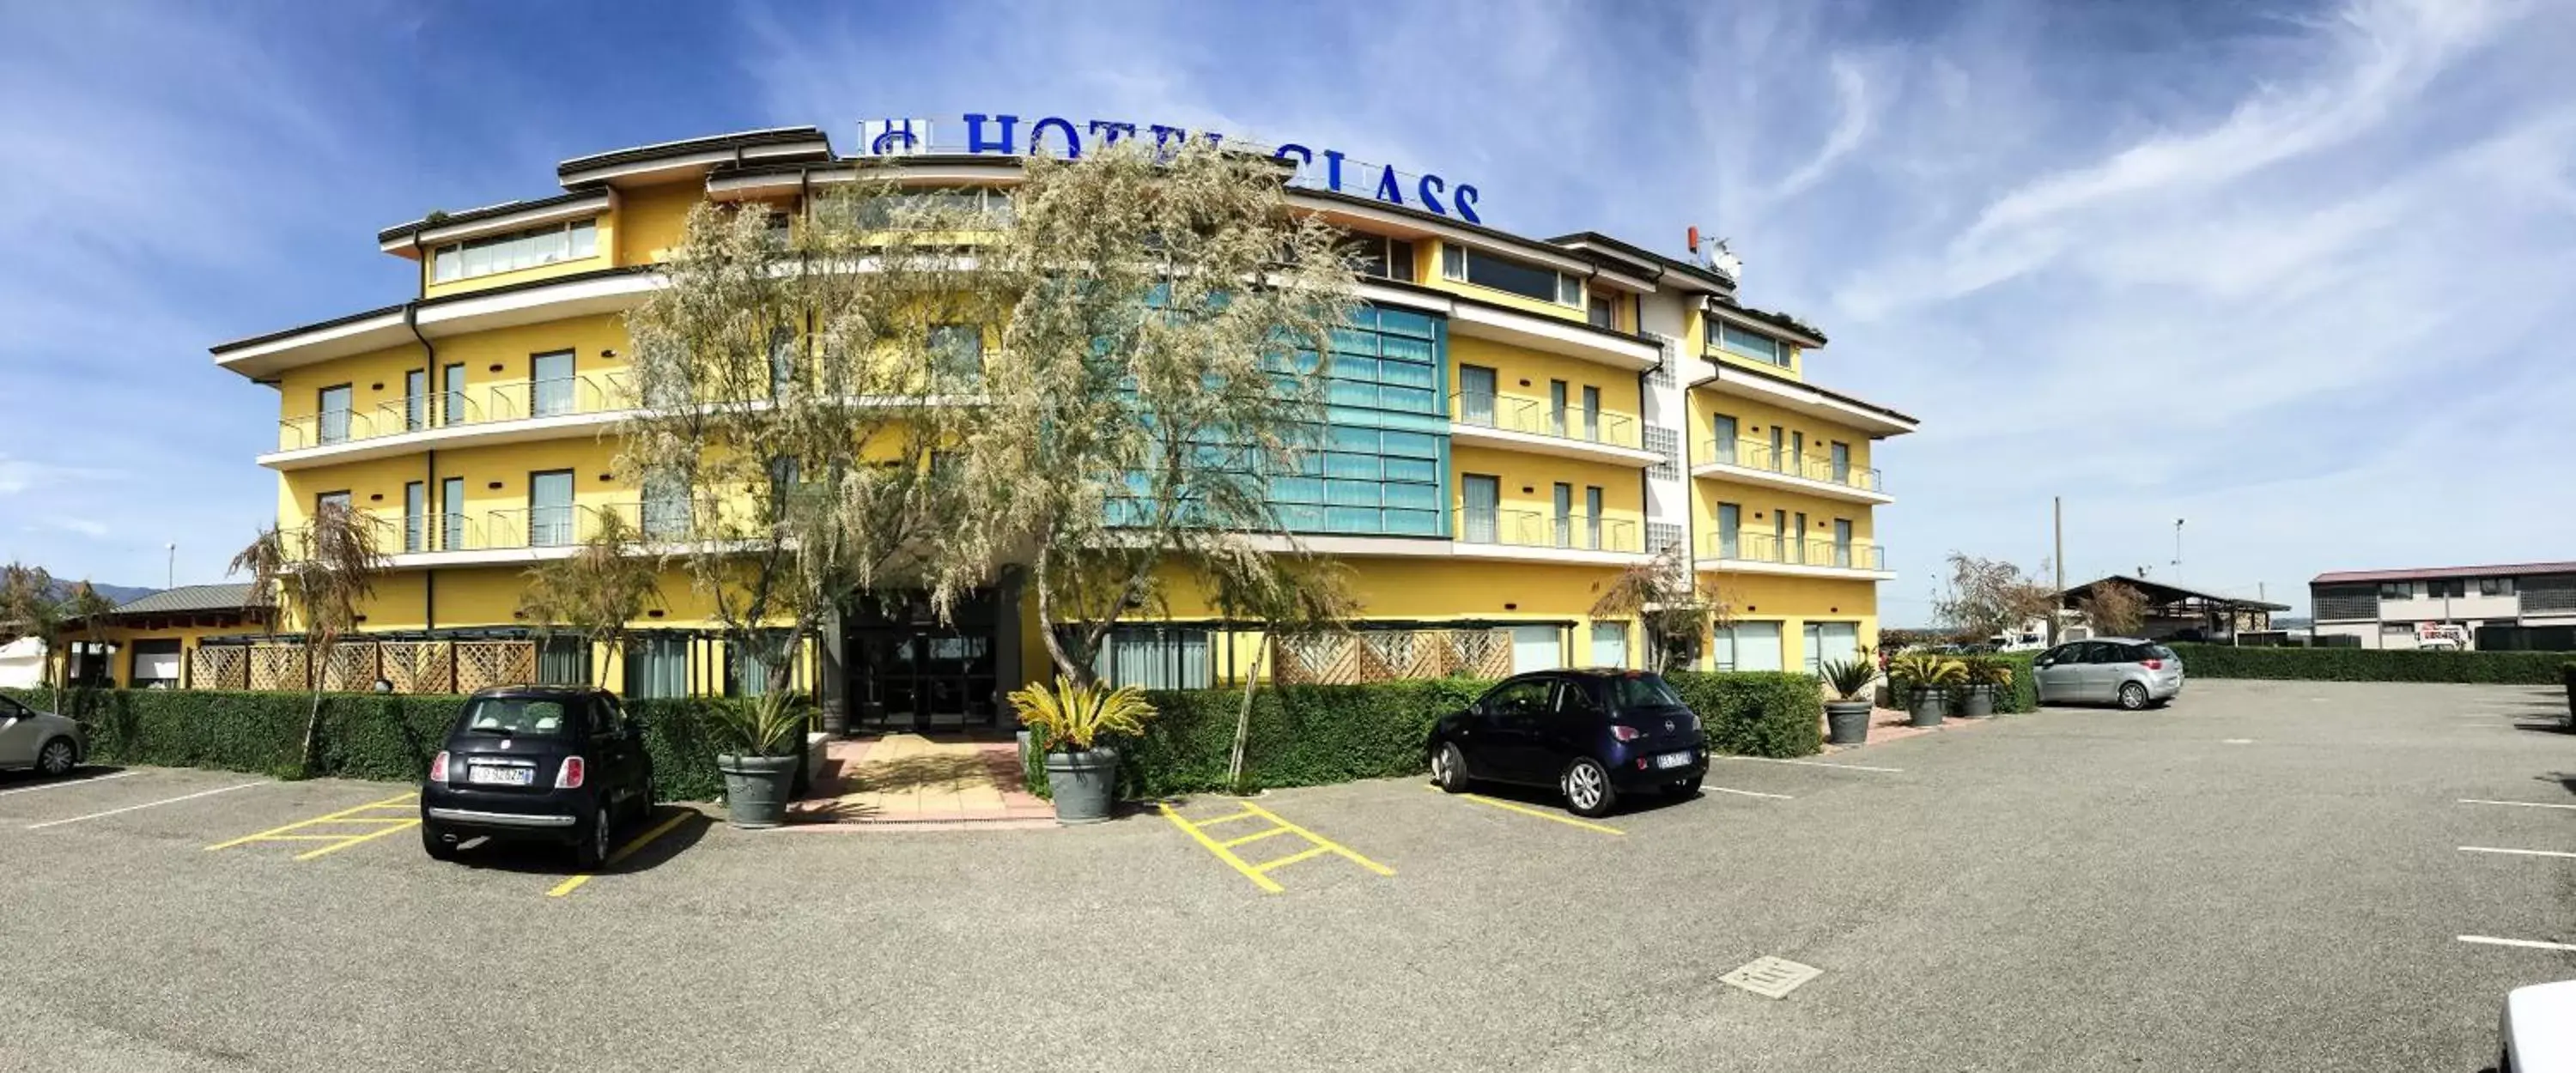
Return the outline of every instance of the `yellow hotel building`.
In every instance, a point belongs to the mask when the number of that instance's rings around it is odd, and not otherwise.
[[[1588,232],[1536,239],[1357,191],[1295,185],[1289,199],[1371,244],[1360,321],[1336,343],[1329,450],[1311,475],[1274,486],[1282,517],[1309,546],[1350,564],[1366,611],[1355,654],[1390,675],[1427,665],[1408,646],[1448,644],[1453,670],[1636,663],[1648,640],[1634,623],[1593,619],[1599,585],[1677,545],[1733,604],[1735,625],[1695,644],[1702,668],[1795,670],[1876,640],[1878,585],[1891,579],[1874,536],[1875,509],[1891,502],[1873,462],[1877,442],[1915,429],[1912,417],[1811,383],[1821,332],[1741,303],[1727,272]],[[341,501],[384,520],[392,563],[361,628],[388,642],[528,638],[515,610],[531,563],[569,554],[601,513],[650,516],[640,491],[611,477],[629,346],[620,317],[647,294],[692,205],[714,199],[793,218],[809,195],[863,175],[891,175],[909,188],[996,197],[1019,178],[1019,158],[1003,151],[838,155],[823,130],[804,127],[746,132],[596,154],[561,163],[558,195],[430,217],[379,232],[379,249],[416,265],[415,291],[392,305],[212,347],[216,364],[278,391],[277,445],[256,461],[278,473],[278,523],[295,528],[322,502]],[[843,669],[817,690],[848,697],[854,723],[972,724],[994,720],[998,694],[1044,672],[1045,658],[1015,572],[943,624],[900,613],[843,616],[826,637]],[[537,661],[542,678],[592,678],[645,696],[741,690],[746,678],[716,640],[703,604],[675,574],[626,654],[549,647]],[[1113,677],[1163,686],[1211,685],[1241,673],[1240,647],[1183,596],[1166,613],[1115,632],[1103,666]],[[1309,678],[1337,657],[1306,653]]]

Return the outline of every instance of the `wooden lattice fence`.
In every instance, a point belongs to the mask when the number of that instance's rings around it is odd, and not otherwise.
[[[260,644],[248,648],[247,688],[256,691],[301,691],[310,688],[309,667],[305,647],[293,644]]]
[[[535,681],[537,671],[536,644],[531,641],[472,641],[455,643],[455,692],[468,693],[495,686]]]
[[[1495,679],[1511,674],[1512,656],[1509,633],[1491,629],[1389,630],[1283,639],[1277,655],[1277,680],[1283,684],[1359,684],[1404,679],[1425,679],[1458,675]]]
[[[210,690],[243,690],[248,688],[250,659],[248,647],[238,645],[201,645],[190,652],[187,680],[190,688]]]

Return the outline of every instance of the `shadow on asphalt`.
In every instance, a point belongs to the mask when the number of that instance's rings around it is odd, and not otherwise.
[[[4,790],[44,783],[66,783],[84,781],[118,773],[128,769],[115,766],[98,766],[84,765],[73,770],[70,774],[57,778],[45,776],[31,769],[22,771],[0,772],[0,790]]]
[[[1470,792],[1483,796],[1563,813],[1569,817],[1575,817],[1560,794],[1551,788],[1478,782],[1471,785]],[[1649,791],[1630,791],[1620,795],[1613,811],[1603,819],[1657,812],[1707,797],[1706,793],[1695,793],[1685,796]]]
[[[621,848],[678,814],[685,812],[692,817],[616,862],[596,870],[600,874],[623,874],[649,871],[678,857],[703,839],[716,821],[696,811],[662,806],[642,822],[630,824],[618,832],[617,848]],[[568,876],[576,874],[571,847],[540,841],[508,841],[488,839],[462,845],[454,863],[480,870]]]

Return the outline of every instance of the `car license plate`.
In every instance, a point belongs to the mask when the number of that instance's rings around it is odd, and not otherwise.
[[[1657,755],[1654,762],[1657,768],[1664,769],[1683,767],[1691,763],[1694,754],[1688,751],[1683,751]]]
[[[534,769],[511,767],[469,766],[468,773],[468,783],[522,786],[532,784]]]

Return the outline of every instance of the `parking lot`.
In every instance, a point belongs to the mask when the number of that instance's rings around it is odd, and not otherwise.
[[[482,847],[451,866],[422,856],[401,786],[139,768],[57,784],[0,776],[2,1063],[12,1068],[181,1070],[418,1067],[673,1069],[1317,1068],[2031,1070],[2479,1070],[2492,1061],[2497,1004],[2507,988],[2576,974],[2576,737],[2537,729],[2565,703],[2555,688],[2197,682],[2161,712],[2058,709],[1797,762],[1719,760],[1702,796],[1581,821],[1541,796],[1495,791],[1453,798],[1408,779],[1169,803],[1088,829],[978,832],[737,831],[668,805],[625,859],[582,879],[557,854]],[[1766,955],[1821,970],[1782,999],[1758,996],[1720,977]]]

